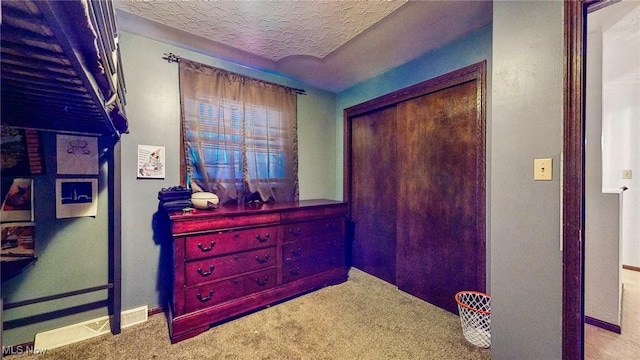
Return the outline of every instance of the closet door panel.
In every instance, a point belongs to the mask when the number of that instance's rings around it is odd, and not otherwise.
[[[396,110],[394,106],[357,117],[352,119],[352,150],[351,154],[352,174],[351,219],[354,223],[355,227],[352,255],[353,266],[393,284],[396,279],[396,198],[397,192],[396,155]]]
[[[484,290],[485,264],[484,229],[484,122],[479,113],[477,84],[474,80],[450,87],[398,104],[398,159],[399,181],[397,213],[397,284],[399,288],[446,310],[457,313],[454,295],[459,290]]]

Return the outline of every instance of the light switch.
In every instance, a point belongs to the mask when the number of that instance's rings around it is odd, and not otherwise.
[[[632,170],[628,169],[624,170],[623,171],[623,179],[632,179]]]
[[[534,159],[534,180],[538,181],[540,180],[544,181],[548,181],[552,180],[553,171],[552,158],[547,158],[543,159]]]

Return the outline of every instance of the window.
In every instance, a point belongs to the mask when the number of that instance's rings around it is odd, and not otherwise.
[[[180,78],[182,117],[182,129],[184,148],[183,162],[186,172],[186,182],[218,195],[223,203],[236,202],[240,203],[257,200],[265,202],[293,201],[298,199],[296,114],[296,90],[249,78],[182,59],[180,63]]]

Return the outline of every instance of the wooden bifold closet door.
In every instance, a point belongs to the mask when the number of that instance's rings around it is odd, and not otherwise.
[[[351,219],[354,223],[353,266],[396,285],[402,290],[449,311],[458,313],[454,293],[463,290],[485,291],[486,261],[485,236],[485,147],[484,90],[485,63],[483,62],[454,72],[346,110],[349,153],[349,200],[351,204]]]
[[[477,210],[480,204],[484,207],[484,198],[476,185],[484,166],[484,161],[478,161],[480,148],[477,137],[476,116],[476,87],[474,82],[466,82],[398,104],[398,137],[404,145],[398,156],[398,174],[399,180],[397,226],[397,285],[401,289],[449,311],[457,312],[454,294],[460,290],[484,290],[483,280],[485,275],[484,261],[479,261],[478,256],[485,253],[484,245],[477,240],[482,238],[478,223],[485,220],[478,218]]]
[[[351,220],[356,224],[352,252],[352,262],[355,267],[393,284],[396,282],[396,219],[397,185],[398,181],[396,174],[396,106],[357,117],[353,121],[352,133],[354,140],[352,150],[352,171],[353,191],[351,198],[352,215]]]

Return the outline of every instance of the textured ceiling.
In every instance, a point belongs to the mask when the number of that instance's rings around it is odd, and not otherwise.
[[[159,23],[219,42],[274,61],[293,55],[307,55],[322,58],[342,45],[407,2],[405,1],[315,1],[311,3],[304,1],[191,1],[152,2],[148,1],[115,1],[115,7],[122,10]]]
[[[400,1],[396,0],[352,1],[331,0],[301,1],[269,1],[261,0],[239,1],[158,1],[114,0],[119,29],[190,50],[260,70],[274,72],[321,89],[338,92],[414,59],[427,52],[442,46],[468,33],[491,23],[492,17],[492,1]]]

